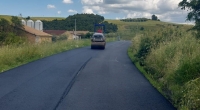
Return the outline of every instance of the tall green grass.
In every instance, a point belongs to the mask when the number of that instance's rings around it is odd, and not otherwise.
[[[147,77],[153,82],[155,87],[179,109],[182,110],[196,110],[200,109],[200,84],[199,80],[200,76],[200,41],[193,36],[193,32],[188,32],[186,27],[167,26],[157,29],[155,28],[153,32],[149,31],[144,32],[139,34],[132,39],[133,43],[131,47],[131,54],[129,55],[135,63],[140,63],[139,67],[143,68],[147,74]]]
[[[84,46],[89,46],[91,43],[90,39],[83,39],[81,40],[63,40],[51,43],[32,44],[29,44],[25,43],[21,45],[13,45],[1,46],[0,49],[0,73],[10,69],[32,61],[40,59],[51,55],[59,53],[65,51],[77,48],[86,47]],[[111,42],[116,40],[115,36],[111,36],[110,34],[110,37],[105,41],[110,42]]]
[[[18,46],[12,45],[4,46],[0,47],[0,72],[2,72],[18,66],[35,60],[48,56],[65,51],[72,49],[78,48],[91,45],[90,44],[90,40],[88,39],[86,40],[76,40],[68,41],[66,40],[53,43],[48,43],[38,44],[25,44]]]

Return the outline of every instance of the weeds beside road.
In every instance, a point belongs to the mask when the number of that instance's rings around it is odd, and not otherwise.
[[[0,47],[0,73],[10,69],[32,61],[40,59],[48,56],[62,52],[73,49],[88,46],[90,45],[90,39],[84,39],[80,40],[63,40],[52,43],[33,44],[29,44],[25,43],[26,44],[15,46],[17,45],[12,45],[4,46]],[[115,41],[116,39],[116,38],[109,36],[111,37],[107,38],[107,42]]]
[[[194,110],[200,109],[200,50],[200,40],[194,37],[194,32],[187,32],[187,30],[182,27],[177,27],[172,25],[170,26],[165,26],[162,28],[144,32],[139,34],[133,38],[133,44],[129,50],[129,55],[133,61],[137,66],[157,89],[180,110]]]
[[[46,57],[51,55],[65,51],[72,49],[78,48],[91,45],[90,44],[90,40],[89,39],[85,40],[76,40],[68,41],[66,40],[53,43],[46,43],[35,45],[37,44],[25,44],[18,46],[12,45],[0,47],[0,72],[2,72],[18,66],[32,61]]]

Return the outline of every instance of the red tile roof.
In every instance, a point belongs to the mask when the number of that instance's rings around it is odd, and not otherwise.
[[[67,31],[65,30],[43,30],[43,32],[53,35],[61,35]]]
[[[40,31],[25,25],[23,29],[24,30],[29,33],[40,36],[47,36],[51,37],[53,35],[43,32],[44,31]]]

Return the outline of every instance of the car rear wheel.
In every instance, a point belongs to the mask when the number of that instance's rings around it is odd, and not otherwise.
[[[94,46],[91,45],[91,49],[94,49]]]
[[[102,49],[105,49],[105,46],[103,46]]]

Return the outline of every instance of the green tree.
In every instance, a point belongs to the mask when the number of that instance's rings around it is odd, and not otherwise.
[[[27,20],[31,19],[29,15],[26,19]]]
[[[152,15],[152,20],[158,20],[158,17],[156,15]]]
[[[12,29],[11,28],[9,21],[3,18],[1,18],[0,21],[0,32],[8,32]]]
[[[21,27],[23,26],[19,18],[15,16],[12,16],[11,21],[12,21],[12,25],[15,27],[19,28],[23,28]]]
[[[51,21],[47,21],[43,20],[44,31],[45,30],[66,30],[73,31],[75,28],[75,18],[76,20],[76,28],[77,30],[88,31],[93,32],[94,30],[94,24],[105,23],[106,27],[106,32],[116,32],[118,30],[117,25],[106,22],[104,22],[104,17],[99,15],[89,14],[74,14],[76,15],[71,15],[65,19],[61,20],[57,20],[57,19]]]
[[[178,6],[181,7],[182,10],[186,10],[190,11],[187,16],[187,19],[185,20],[191,21],[195,21],[195,26],[191,29],[197,30],[197,38],[200,38],[200,0],[188,0],[190,1],[186,0],[182,0],[179,4]]]

